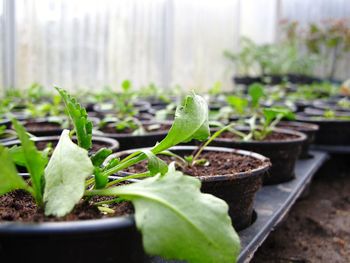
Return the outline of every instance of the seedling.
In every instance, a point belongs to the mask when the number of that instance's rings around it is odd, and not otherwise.
[[[177,108],[173,124],[165,138],[149,150],[138,151],[122,159],[112,159],[103,165],[106,159],[111,153],[108,149],[102,149],[90,157],[87,150],[91,148],[92,124],[87,117],[86,111],[64,90],[57,88],[66,106],[67,111],[74,125],[74,132],[64,130],[50,160],[36,149],[34,142],[30,140],[23,127],[13,118],[13,124],[20,140],[23,159],[30,176],[30,183],[26,182],[17,172],[12,158],[8,149],[0,145],[0,159],[2,166],[0,177],[0,195],[22,188],[33,196],[37,204],[44,209],[45,214],[59,217],[68,214],[81,199],[88,199],[92,196],[110,196],[130,201],[134,204],[136,225],[142,233],[145,251],[152,255],[159,255],[166,258],[184,260],[195,263],[218,262],[228,263],[235,262],[240,248],[238,236],[232,227],[230,218],[227,213],[228,207],[225,202],[211,195],[200,193],[200,180],[187,176],[175,170],[174,164],[167,165],[161,160],[156,155],[179,143],[189,141],[193,139],[204,140],[209,136],[208,117],[208,110],[207,105],[203,98],[194,94],[187,96],[183,104]],[[137,163],[148,159],[148,172],[123,177],[119,179],[110,180],[109,176],[117,173]],[[146,178],[138,182],[124,185],[117,184],[132,178]],[[73,142],[70,137],[73,133],[77,136],[78,145]],[[105,206],[99,207],[103,210],[109,209]]]

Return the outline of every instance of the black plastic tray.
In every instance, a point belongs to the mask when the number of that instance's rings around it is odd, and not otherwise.
[[[310,147],[314,150],[321,151],[329,152],[327,153],[334,154],[350,154],[350,145],[313,145]]]
[[[269,234],[284,218],[294,203],[303,192],[303,191],[309,184],[313,176],[328,157],[326,152],[312,151],[311,154],[313,158],[297,161],[295,170],[296,178],[292,181],[276,185],[264,186],[257,194],[255,202],[255,211],[257,212],[258,216],[253,225],[244,230],[240,231],[239,234],[241,240],[242,248],[238,261],[239,263],[248,262],[252,259],[256,250],[258,249]],[[178,263],[182,261],[166,260],[157,257],[151,260],[152,263]]]
[[[313,176],[328,157],[326,153],[322,152],[312,151],[313,158],[304,160],[297,161],[295,169],[296,178],[292,181],[276,185],[264,186],[257,194],[255,204],[255,209],[258,215],[257,219],[252,226],[240,232],[239,233],[242,245],[242,249],[238,261],[239,263],[248,262],[252,259],[254,253],[267,237],[272,230],[284,219],[291,207],[309,184]]]

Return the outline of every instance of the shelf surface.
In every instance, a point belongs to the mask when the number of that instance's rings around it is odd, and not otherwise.
[[[295,179],[291,181],[282,184],[265,186],[257,193],[254,206],[257,214],[258,215],[256,221],[249,227],[239,232],[240,240],[241,238],[242,249],[238,259],[238,263],[248,263],[253,257],[255,252],[261,245],[270,233],[285,217],[292,206],[305,189],[310,183],[313,176],[328,157],[327,153],[318,151],[311,151],[312,158],[304,160],[298,160],[295,169]],[[166,260],[156,257],[151,260],[152,263],[179,263],[182,261]]]
[[[319,151],[323,151],[327,152],[331,154],[350,154],[350,145],[313,145],[310,147],[314,150]]]

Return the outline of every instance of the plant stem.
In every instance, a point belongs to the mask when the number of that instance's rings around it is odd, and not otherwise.
[[[137,174],[133,174],[128,176],[123,177],[119,179],[114,180],[110,182],[106,185],[106,187],[110,187],[124,181],[132,179],[136,179],[141,178],[150,177],[151,175],[149,171],[146,172]]]
[[[234,124],[232,123],[215,132],[201,147],[197,152],[193,158],[192,161],[191,165],[192,165],[196,162],[195,161],[200,155],[206,146],[207,146],[216,138],[222,133],[233,126]]]

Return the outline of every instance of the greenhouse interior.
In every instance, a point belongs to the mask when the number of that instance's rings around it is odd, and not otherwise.
[[[47,0],[0,0],[0,261],[15,263],[31,262],[42,263],[250,263],[350,263],[350,0]]]

